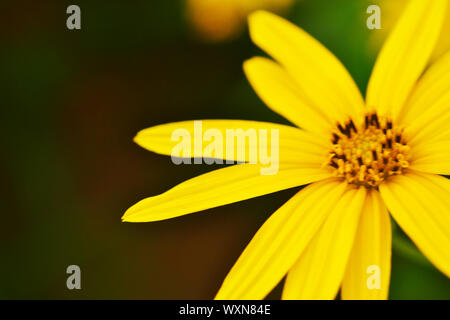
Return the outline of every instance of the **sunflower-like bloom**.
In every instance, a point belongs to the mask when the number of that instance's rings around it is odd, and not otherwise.
[[[272,215],[258,231],[230,271],[217,294],[216,299],[262,299],[287,275],[282,295],[283,299],[334,299],[341,287],[341,299],[385,299],[388,295],[391,264],[391,227],[389,213],[428,259],[443,273],[450,277],[450,181],[441,175],[450,175],[450,77],[450,52],[425,70],[443,24],[447,0],[414,0],[407,7],[380,52],[369,81],[365,102],[347,70],[326,48],[300,28],[271,13],[258,11],[248,17],[252,41],[271,56],[275,61],[259,56],[244,62],[244,70],[255,91],[266,104],[298,127],[239,120],[203,120],[203,127],[221,130],[237,128],[247,129],[274,128],[279,130],[279,172],[273,175],[260,175],[260,164],[243,163],[213,171],[184,182],[163,194],[142,200],[130,208],[123,217],[123,221],[138,222],[162,220],[302,185],[308,184]],[[180,128],[193,131],[193,121],[156,126],[142,131],[135,137],[138,144],[157,153],[170,155],[174,143],[170,138],[171,131]],[[369,277],[376,272],[380,283],[374,287]]]

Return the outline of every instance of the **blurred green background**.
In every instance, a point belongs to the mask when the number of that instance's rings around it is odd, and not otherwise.
[[[257,97],[247,82],[242,71],[242,61],[261,52],[251,42],[245,30],[224,41],[206,41],[187,19],[186,2],[182,0],[11,1],[0,1],[1,138],[2,149],[1,163],[4,207],[1,220],[0,245],[2,256],[0,267],[0,299],[208,299],[213,298],[223,279],[245,246],[265,219],[299,189],[294,189],[162,222],[135,224],[121,222],[120,218],[127,208],[142,198],[160,193],[184,180],[215,168],[207,165],[175,166],[168,157],[153,154],[135,145],[131,140],[138,130],[157,124],[182,120],[214,118],[251,119],[287,123],[284,119],[269,110]],[[368,0],[303,0],[295,3],[282,14],[310,32],[340,58],[364,92],[376,53],[368,44],[372,32],[366,26]],[[395,234],[390,299],[450,299],[450,280],[434,269],[397,227]],[[67,290],[66,285],[66,267],[73,264],[80,265],[82,274],[82,290]],[[66,7],[75,3],[81,7],[82,30],[66,29]],[[268,298],[278,299],[281,291],[279,285]]]

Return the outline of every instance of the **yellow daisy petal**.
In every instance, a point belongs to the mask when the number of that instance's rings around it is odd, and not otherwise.
[[[414,160],[411,161],[410,168],[415,170],[438,174],[450,175],[450,139],[445,141],[438,141],[426,144],[422,144],[416,147],[412,151],[414,152],[413,155]]]
[[[283,277],[296,260],[328,215],[331,209],[342,195],[346,185],[335,179],[329,179],[311,185],[303,189],[272,215],[257,232],[229,273],[217,294],[216,299],[262,299],[270,292]],[[328,201],[320,201],[326,197]]]
[[[438,121],[433,122],[433,127],[432,129],[430,125],[430,131],[434,132],[432,133],[427,137],[430,138],[428,142],[433,141],[446,141],[450,140],[450,126],[449,128],[448,124],[450,121],[450,112],[446,112]],[[419,142],[419,138],[414,142],[418,142],[417,144],[424,142],[427,142],[425,139]]]
[[[443,110],[441,109],[435,110],[434,105],[446,94],[450,92],[450,51],[430,66],[419,80],[405,106],[402,110],[398,118],[398,121],[405,125],[409,125],[414,124],[417,120],[421,121],[425,114],[429,114],[430,116],[427,117],[426,122],[433,119],[430,115],[438,113]],[[431,114],[429,112],[433,110]]]
[[[367,107],[376,109],[380,115],[390,114],[395,118],[410,93],[412,88],[424,69],[430,57],[439,36],[443,22],[447,0],[412,0],[405,10],[399,21],[386,41],[376,61],[367,89]]]
[[[206,156],[206,150],[216,142],[215,134],[221,143],[217,146],[216,151],[207,153],[215,155],[211,158],[244,162],[248,162],[250,155],[256,155],[259,162],[260,142],[261,137],[267,137],[267,145],[263,148],[270,156],[272,148],[272,135],[277,129],[279,144],[274,150],[279,152],[279,162],[291,162],[305,165],[314,164],[320,165],[324,163],[329,146],[327,140],[321,139],[309,133],[294,127],[274,123],[240,120],[199,120],[197,121],[184,121],[159,125],[145,129],[139,132],[134,140],[137,144],[146,149],[161,154],[186,158]],[[178,145],[184,141],[184,134],[191,149],[187,157],[181,150],[174,155],[172,154]],[[227,140],[233,142],[232,152],[227,152]],[[245,139],[239,139],[231,134],[238,134],[241,129],[240,136]],[[244,151],[238,153],[238,148]],[[256,139],[249,139],[250,135]],[[229,135],[230,139],[227,139],[227,132]],[[265,136],[260,133],[265,131]],[[247,132],[248,137],[244,137]]]
[[[378,30],[372,30],[369,41],[371,46],[374,51],[378,50],[389,33],[397,21],[399,17],[410,0],[375,0],[370,3],[380,6],[381,12],[382,28]],[[435,61],[438,59],[450,49],[450,38],[448,35],[450,31],[450,6],[447,6],[446,16],[442,30],[442,31],[430,59],[431,62]]]
[[[329,137],[331,128],[333,124],[325,114],[321,113],[321,110],[306,104],[306,99],[301,93],[300,89],[293,78],[277,63],[269,59],[261,57],[255,57],[244,62],[244,70],[249,81],[255,91],[262,100],[273,110],[283,116],[294,124],[300,127],[313,132],[317,132],[321,134],[326,133]]]
[[[147,222],[167,219],[219,206],[244,200],[324,179],[330,177],[328,169],[319,167],[315,168],[304,168],[297,165],[280,164],[279,171],[272,175],[261,175],[262,164],[240,164],[216,170],[188,180],[178,185],[162,194],[142,200],[127,210],[122,219],[128,222]]]
[[[398,120],[406,127],[406,133],[412,145],[426,144],[432,141],[437,140],[450,130],[446,125],[450,117],[450,51],[432,65],[425,73],[416,86],[401,113]]]
[[[374,300],[387,299],[389,290],[389,286],[391,265],[391,224],[388,212],[377,190],[370,190],[362,213],[354,243],[342,285],[341,295],[341,299],[352,300],[360,299],[365,300]]]
[[[349,185],[347,190],[338,202],[333,206],[327,219],[317,234],[288,273],[283,292],[283,299],[334,299],[338,291],[340,285],[343,278],[349,255],[351,251],[360,216],[366,197],[366,188],[360,188],[356,189]]]
[[[265,11],[258,11],[249,15],[249,30],[253,42],[279,62],[293,78],[297,84],[302,95],[305,99],[304,103],[319,109],[321,114],[328,115],[331,120],[347,120],[349,116],[359,117],[365,109],[362,97],[355,83],[343,65],[336,57],[314,38],[298,27],[282,18]]]
[[[450,181],[440,176],[425,173],[413,172],[392,178],[388,183],[380,185],[380,193],[390,212],[399,225],[408,235],[422,252],[437,268],[450,277],[450,233]]]

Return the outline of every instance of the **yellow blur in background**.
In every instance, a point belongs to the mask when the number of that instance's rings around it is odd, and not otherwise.
[[[276,12],[281,12],[287,9],[293,4],[294,0],[200,0],[186,0],[186,12],[188,20],[198,36],[204,40],[210,42],[217,42],[231,40],[245,30],[246,20],[248,14],[257,9],[264,9]]]

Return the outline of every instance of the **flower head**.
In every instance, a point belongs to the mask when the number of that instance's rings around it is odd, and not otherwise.
[[[361,124],[356,125],[352,118],[344,124],[337,123],[336,130],[332,135],[332,147],[330,151],[330,158],[327,164],[333,168],[336,176],[344,178],[349,183],[368,188],[377,187],[391,176],[401,174],[408,168],[410,158],[408,152],[410,148],[407,144],[406,139],[402,136],[403,130],[398,128],[394,128],[392,120],[385,117],[379,117],[376,112],[365,115],[364,120]]]
[[[450,181],[441,175],[450,174],[450,130],[446,124],[450,119],[450,52],[445,55],[425,70],[440,33],[447,4],[446,0],[412,0],[408,6],[380,52],[369,82],[365,100],[347,71],[337,58],[306,32],[276,15],[261,10],[249,16],[250,33],[253,41],[276,61],[260,57],[252,58],[244,63],[244,71],[257,94],[270,107],[300,128],[260,122],[236,120],[204,120],[204,126],[223,131],[230,128],[275,128],[279,130],[279,172],[274,175],[260,175],[260,165],[245,163],[216,170],[185,182],[160,195],[142,200],[125,213],[123,221],[140,222],[166,219],[309,183],[272,215],[257,232],[225,279],[217,295],[216,299],[263,299],[287,273],[283,294],[284,299],[334,299],[341,287],[341,297],[345,299],[385,299],[388,295],[391,264],[391,227],[389,213],[429,260],[446,275],[450,277]],[[146,149],[169,155],[174,143],[169,134],[176,128],[193,131],[193,123],[189,121],[158,126],[141,131],[135,141]],[[201,156],[204,150],[194,150],[192,157]]]

